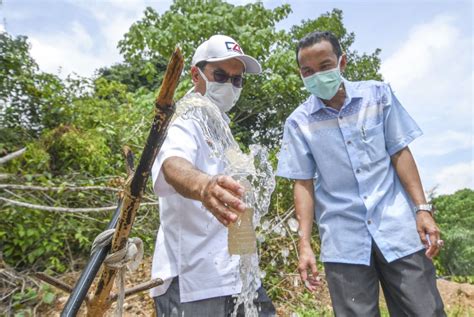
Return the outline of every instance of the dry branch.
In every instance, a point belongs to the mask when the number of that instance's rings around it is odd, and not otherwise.
[[[12,153],[8,154],[7,155],[0,158],[0,164],[3,164],[13,159],[22,155],[26,150],[26,148],[23,148],[19,150]]]
[[[72,213],[95,212],[115,210],[118,206],[99,207],[81,208],[77,208],[57,207],[40,205],[27,203],[23,202],[2,197],[0,197],[0,201],[3,201],[9,204],[27,208],[44,211],[59,212]],[[141,206],[158,205],[158,202],[148,202],[140,204]]]
[[[35,277],[55,287],[68,293],[71,293],[73,289],[71,286],[57,279],[46,274],[41,272],[38,272],[34,274]]]

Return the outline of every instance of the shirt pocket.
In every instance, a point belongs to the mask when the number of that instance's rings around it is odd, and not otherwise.
[[[386,155],[385,139],[384,135],[383,124],[382,122],[374,126],[368,127],[363,126],[360,131],[361,137],[366,151],[372,163],[383,159]]]

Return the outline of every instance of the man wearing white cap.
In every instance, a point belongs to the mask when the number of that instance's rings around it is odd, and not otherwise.
[[[245,211],[246,207],[241,198],[245,189],[231,177],[223,175],[225,164],[213,155],[202,130],[196,120],[179,117],[171,124],[165,141],[152,168],[152,176],[155,193],[159,196],[160,214],[160,226],[156,243],[152,269],[152,278],[163,278],[164,284],[151,290],[151,294],[155,302],[157,316],[229,316],[234,309],[233,295],[240,293],[242,285],[239,275],[239,260],[229,254],[227,247],[227,225],[237,220],[237,213]],[[254,58],[244,54],[238,43],[232,38],[222,35],[214,35],[198,47],[192,59],[191,75],[195,93],[199,93],[214,103],[220,110],[227,123],[229,120],[225,113],[231,109],[238,100],[242,89],[244,73],[257,74],[261,72],[261,66]],[[258,290],[258,297],[254,302],[257,306],[260,316],[275,316],[275,309],[262,286]],[[243,307],[239,307],[239,316],[243,316]]]

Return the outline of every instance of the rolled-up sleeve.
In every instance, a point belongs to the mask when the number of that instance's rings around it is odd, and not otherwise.
[[[316,165],[313,156],[305,138],[299,128],[296,122],[289,119],[286,121],[285,125],[283,138],[279,156],[277,171],[277,176],[293,179],[311,179],[315,177]]]
[[[176,193],[175,189],[165,180],[162,170],[163,161],[171,157],[179,157],[185,159],[195,166],[198,148],[198,143],[196,139],[197,131],[196,132],[197,127],[195,121],[190,119],[186,120],[179,118],[173,122],[168,130],[167,135],[159,152],[152,167],[152,178],[154,191],[157,195],[162,197],[171,195]]]
[[[420,128],[403,107],[393,93],[393,92],[389,85],[386,85],[384,111],[383,109],[384,119],[384,129],[386,148],[389,155],[391,156],[405,147],[415,139],[423,134]]]

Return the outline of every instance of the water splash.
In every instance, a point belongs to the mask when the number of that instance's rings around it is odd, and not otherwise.
[[[268,211],[271,195],[275,187],[275,176],[268,155],[267,149],[259,145],[250,145],[250,153],[243,153],[234,138],[229,127],[227,119],[215,104],[205,97],[198,93],[189,93],[178,102],[176,111],[173,120],[179,117],[194,120],[198,123],[211,150],[211,156],[219,159],[224,163],[226,175],[245,175],[250,184],[250,190],[253,212],[253,222],[254,230],[259,225],[262,218]],[[236,298],[234,311],[232,316],[236,316],[239,305],[243,303],[245,310],[245,316],[258,316],[258,310],[254,303],[257,293],[258,282],[262,274],[259,269],[258,263],[259,258],[257,253],[241,255],[239,268],[242,285],[241,293]],[[263,242],[264,237],[259,237],[258,241]],[[268,227],[266,222],[263,227]]]
[[[240,294],[236,298],[234,309],[231,316],[237,316],[237,312],[240,305],[244,305],[245,316],[254,317],[258,317],[258,309],[253,300],[257,298],[258,281],[261,274],[258,264],[258,253],[252,254],[245,254],[240,256],[240,263],[239,268],[242,285],[242,289]]]
[[[237,161],[240,157],[233,158],[232,155],[239,152],[239,147],[233,136],[224,116],[217,106],[211,102],[205,97],[198,93],[189,93],[180,100],[176,106],[176,111],[172,119],[173,120],[179,117],[194,120],[198,123],[211,150],[211,156],[223,160],[226,166],[229,166],[229,158]],[[222,155],[227,151],[227,155]],[[241,162],[244,164],[249,162]]]

